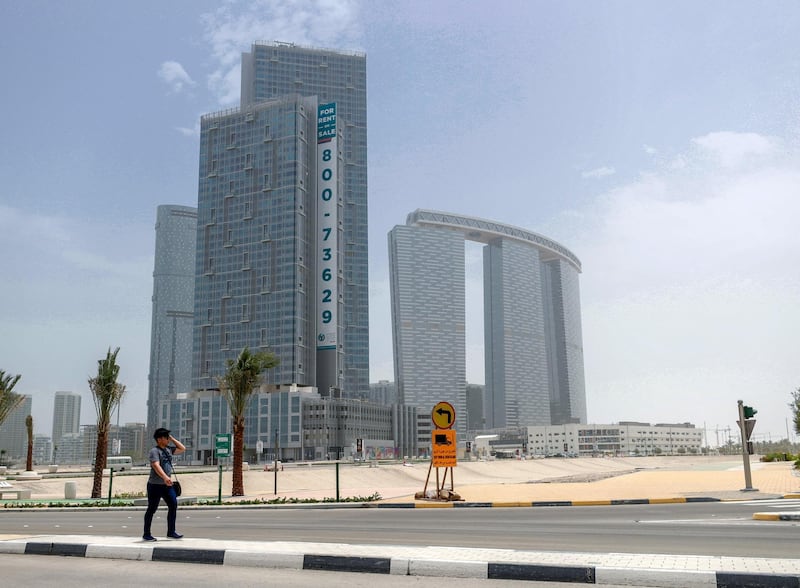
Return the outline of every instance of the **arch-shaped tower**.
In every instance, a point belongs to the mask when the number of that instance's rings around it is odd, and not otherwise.
[[[484,319],[485,365],[484,428],[586,422],[586,412],[579,289],[580,261],[569,249],[549,238],[521,228],[484,219],[428,210],[417,210],[408,215],[406,225],[393,228],[389,237],[395,378],[400,401],[425,408],[443,400],[451,401],[463,417],[459,421],[462,432],[466,423],[464,241],[484,243]]]

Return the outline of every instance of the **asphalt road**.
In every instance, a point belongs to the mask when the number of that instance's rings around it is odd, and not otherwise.
[[[179,509],[178,530],[188,536],[217,539],[265,541],[269,540],[404,545],[439,545],[530,550],[674,554],[755,557],[797,558],[799,523],[758,521],[752,519],[753,512],[800,510],[800,501],[778,500],[725,503],[708,503],[587,507],[410,509],[315,509],[261,508]],[[143,510],[94,511],[77,508],[66,511],[39,509],[0,512],[0,529],[7,534],[141,535]],[[152,529],[156,536],[164,536],[166,509],[161,507]]]

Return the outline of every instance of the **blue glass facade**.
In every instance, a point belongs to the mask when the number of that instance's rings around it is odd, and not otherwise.
[[[205,116],[201,118],[200,166],[193,346],[193,377],[195,389],[216,388],[229,359],[234,359],[244,347],[267,349],[276,354],[281,363],[264,374],[265,385],[292,384],[315,386],[316,353],[313,314],[314,260],[314,185],[316,149],[316,99],[293,96]]]
[[[342,140],[343,176],[341,219],[342,238],[341,251],[343,312],[340,318],[343,329],[341,349],[343,353],[340,378],[342,395],[346,397],[368,397],[369,387],[368,229],[366,59],[364,54],[307,48],[285,43],[255,43],[250,52],[242,55],[242,82],[241,107],[288,95],[315,96],[320,104],[336,102]]]

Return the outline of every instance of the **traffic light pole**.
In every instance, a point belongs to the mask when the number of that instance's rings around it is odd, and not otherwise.
[[[746,487],[741,491],[757,491],[757,489],[752,487],[752,482],[750,465],[749,454],[747,448],[747,437],[743,401],[739,399],[738,404],[739,425],[745,478]]]

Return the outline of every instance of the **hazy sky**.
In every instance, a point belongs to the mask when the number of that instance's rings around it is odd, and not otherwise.
[[[82,424],[95,422],[87,381],[108,347],[120,346],[121,379],[128,387],[120,421],[144,421],[149,358],[155,213],[159,204],[197,205],[199,116],[238,105],[240,56],[256,39],[367,52],[368,75],[371,380],[393,379],[386,233],[417,208],[431,208],[513,224],[556,239],[580,257],[588,421],[692,422],[708,428],[711,445],[735,423],[737,398],[759,409],[756,438],[787,436],[790,392],[800,385],[800,230],[800,4],[795,2],[713,1],[368,1],[303,0],[130,2],[10,0],[0,3],[0,53],[2,124],[0,135],[0,369],[23,376],[16,390],[33,396],[35,430],[49,435],[54,392],[66,389],[84,394]],[[483,383],[480,249],[468,247],[468,380]]]

